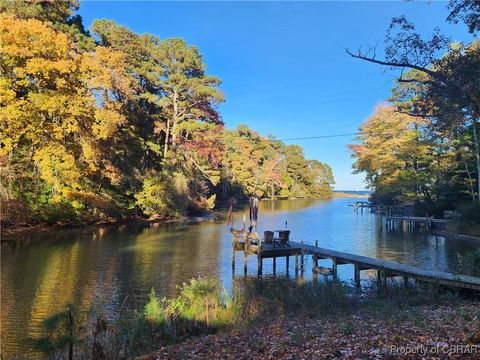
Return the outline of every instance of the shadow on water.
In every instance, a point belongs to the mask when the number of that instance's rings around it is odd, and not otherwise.
[[[73,303],[80,311],[87,311],[96,303],[101,302],[112,317],[122,306],[138,307],[144,304],[151,287],[155,288],[159,296],[171,297],[178,292],[177,286],[194,277],[218,277],[227,289],[232,289],[231,250],[230,231],[223,221],[208,221],[197,224],[133,224],[103,227],[92,229],[60,231],[43,234],[23,236],[23,240],[2,246],[1,261],[1,338],[3,355],[7,357],[16,352],[25,353],[23,338],[40,336],[42,319],[64,308],[67,303]],[[351,199],[336,199],[329,201],[315,200],[261,201],[260,206],[258,231],[261,235],[264,230],[283,229],[287,221],[293,240],[318,241],[320,246],[337,250],[438,270],[452,270],[458,253],[462,254],[478,247],[478,243],[434,237],[421,229],[413,234],[396,231],[387,233],[380,226],[378,218],[368,212],[355,212],[347,206]],[[248,207],[243,203],[234,213],[234,224],[237,229],[243,227],[243,214],[248,219]],[[339,267],[339,277],[346,280],[352,279],[352,270],[346,264]],[[256,274],[256,256],[248,257],[248,275]],[[236,253],[237,275],[243,272],[243,254]],[[264,273],[268,274],[272,269],[271,260],[265,260]],[[278,259],[277,272],[285,272],[284,260]],[[308,258],[305,267],[312,266]]]

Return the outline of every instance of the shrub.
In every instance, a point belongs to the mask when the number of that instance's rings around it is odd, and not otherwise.
[[[155,215],[167,218],[176,217],[182,215],[185,211],[188,205],[188,181],[183,174],[179,173],[170,174],[164,173],[152,173],[147,176],[144,181],[143,186],[141,191],[135,195],[136,203],[142,210],[147,215],[151,216]]]
[[[461,223],[471,225],[480,223],[480,203],[478,202],[474,202],[476,203],[467,204],[460,206],[459,207],[459,211],[461,215],[461,220],[460,218]]]
[[[150,293],[148,302],[144,305],[144,315],[147,320],[156,323],[160,323],[165,321],[165,319],[163,307],[160,301],[156,296],[154,288],[152,288]]]
[[[466,253],[465,255],[457,254],[457,266],[460,273],[467,275],[480,277],[480,249],[470,252]]]

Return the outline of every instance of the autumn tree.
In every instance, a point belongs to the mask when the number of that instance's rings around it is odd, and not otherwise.
[[[144,148],[144,170],[148,173],[145,179],[151,182],[153,177],[166,177],[157,172],[167,171],[174,174],[175,183],[188,183],[183,188],[192,205],[211,207],[214,200],[211,196],[211,189],[220,181],[221,140],[223,125],[216,107],[223,100],[223,96],[217,88],[220,82],[217,78],[206,75],[204,62],[196,47],[187,45],[182,39],[168,39],[163,41],[149,34],[138,35],[110,20],[97,20],[92,27],[92,31],[99,36],[102,44],[124,53],[135,88],[130,116],[135,122],[140,146]]]
[[[214,208],[216,195],[225,196],[232,189],[241,195],[300,197],[330,196],[333,179],[330,167],[315,161],[306,161],[301,148],[264,138],[244,125],[233,131],[225,131],[218,107],[223,100],[219,78],[208,75],[203,58],[197,48],[180,39],[161,39],[149,34],[138,34],[109,20],[96,20],[89,33],[83,26],[81,17],[75,13],[79,4],[76,0],[61,1],[35,0],[10,1],[0,0],[0,146],[0,199],[2,203],[2,222],[18,223],[20,218],[30,222],[61,221],[96,221],[107,217],[132,215],[170,217],[181,216],[188,212]]]
[[[361,135],[356,139],[361,143],[349,145],[353,155],[356,160],[353,166],[356,173],[365,172],[368,186],[374,190],[376,198],[381,198],[388,202],[397,201],[410,201],[420,199],[431,199],[431,193],[429,177],[429,165],[431,161],[431,151],[430,144],[421,137],[420,128],[426,124],[422,118],[400,113],[393,107],[383,105],[377,107],[374,113],[360,128]]]
[[[282,142],[271,138],[265,138],[245,125],[241,125],[232,131],[227,131],[224,140],[225,154],[222,162],[223,170],[223,185],[231,188],[231,192],[240,195],[250,195],[254,194],[260,197],[279,198],[298,198],[331,197],[334,181],[332,172],[329,166],[318,161],[305,159],[302,148],[297,145],[286,145]]]
[[[98,46],[94,52],[77,53],[68,35],[55,30],[50,23],[33,19],[21,20],[3,12],[0,16],[1,55],[0,61],[1,79],[1,157],[3,170],[2,193],[8,198],[32,194],[28,201],[37,202],[43,192],[47,201],[61,201],[68,199],[74,206],[82,207],[82,202],[92,198],[91,191],[103,181],[114,183],[119,181],[119,173],[108,157],[110,152],[109,141],[119,127],[124,126],[128,120],[123,116],[121,99],[129,96],[130,86],[125,74],[122,54]],[[41,179],[34,178],[37,171]]]
[[[462,171],[466,182],[472,185],[475,176],[477,200],[480,193],[480,154],[478,124],[480,114],[479,99],[480,59],[479,42],[475,40],[469,44],[453,43],[436,29],[431,37],[427,39],[422,38],[416,31],[414,24],[410,23],[403,15],[393,19],[386,37],[385,59],[378,59],[374,51],[354,53],[346,50],[353,57],[395,69],[400,69],[401,73],[393,90],[391,99],[399,112],[423,118],[425,122],[424,133],[433,143],[437,158],[442,163],[450,163],[449,169],[458,168],[455,173],[451,173],[451,179],[458,179],[458,171]],[[451,22],[464,21],[468,26],[470,33],[478,32],[479,1],[460,1],[452,0],[449,4],[450,14],[447,20]],[[459,182],[454,180],[450,185],[450,189],[441,191],[455,193]],[[474,171],[470,169],[471,158],[475,159]],[[471,136],[465,136],[465,132],[470,132]],[[471,141],[464,141],[467,137]]]

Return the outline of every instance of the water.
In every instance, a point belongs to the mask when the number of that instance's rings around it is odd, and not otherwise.
[[[73,303],[82,312],[99,303],[111,319],[123,305],[140,306],[151,288],[155,288],[160,296],[170,296],[175,294],[179,285],[193,277],[203,276],[218,277],[227,289],[232,288],[231,255],[231,237],[228,229],[221,220],[189,225],[164,225],[154,224],[147,226],[126,225],[85,230],[58,231],[54,233],[25,236],[19,242],[3,245],[1,256],[1,352],[6,359],[16,352],[25,355],[30,353],[24,342],[26,338],[38,336],[42,332],[41,323],[42,319],[64,308],[67,303]],[[411,235],[398,231],[387,233],[380,229],[378,218],[367,211],[355,212],[347,205],[356,199],[336,199],[331,201],[309,200],[296,200],[269,202],[261,202],[259,214],[259,231],[284,228],[287,220],[292,240],[312,242],[319,240],[319,246],[361,255],[399,262],[433,270],[452,271],[458,254],[477,249],[479,243],[431,236],[425,231],[420,230]],[[346,281],[353,277],[353,268],[349,265],[340,265],[339,276]],[[243,253],[236,254],[236,275],[243,275]],[[257,271],[256,256],[248,259],[248,272],[253,275]],[[242,227],[243,209],[233,214],[237,229]],[[272,260],[264,260],[264,273],[272,272]],[[285,260],[277,260],[277,273],[285,272]],[[311,269],[311,259],[307,259],[306,268]],[[331,265],[325,260],[319,264],[325,266]]]

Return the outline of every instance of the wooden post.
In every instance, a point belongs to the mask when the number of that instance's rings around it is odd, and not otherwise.
[[[295,254],[295,275],[297,278],[298,274],[298,254]]]
[[[314,270],[318,269],[318,259],[317,254],[313,254],[313,270],[316,271]]]
[[[333,264],[332,262],[332,267],[333,277],[336,278],[337,278],[337,260],[338,259],[334,258],[332,260]]]
[[[301,255],[300,268],[301,275],[303,278],[304,268],[304,256],[303,249],[304,241],[301,241],[302,249]]]
[[[232,257],[231,261],[232,269],[232,276],[234,276],[235,272],[235,246],[233,243],[232,252]]]
[[[304,255],[302,251],[301,255],[300,266],[300,273],[303,278],[304,268]]]
[[[286,259],[286,272],[288,275],[289,271],[289,257],[287,254]]]
[[[275,276],[276,272],[276,258],[274,255],[273,260],[273,273]]]
[[[263,259],[259,253],[257,256],[258,267],[258,271],[257,272],[258,276],[261,276],[263,271]]]
[[[354,266],[354,279],[356,287],[360,287],[360,265],[357,263],[355,263]]]
[[[248,274],[247,273],[247,260],[248,256],[247,251],[244,251],[244,275]]]
[[[377,289],[381,289],[382,287],[382,272],[379,270],[377,270]]]

